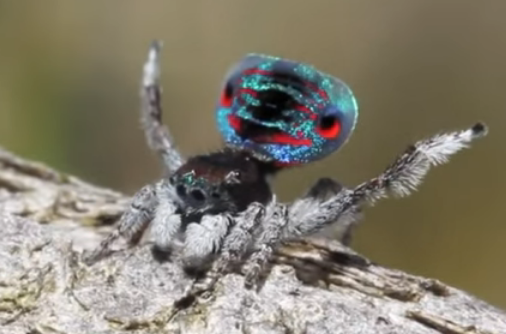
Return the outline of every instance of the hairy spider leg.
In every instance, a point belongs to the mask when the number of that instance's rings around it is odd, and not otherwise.
[[[267,220],[263,234],[256,243],[255,252],[251,255],[254,265],[247,271],[245,284],[250,287],[256,284],[259,276],[270,257],[273,249],[283,242],[296,239],[314,234],[333,222],[337,224],[348,223],[356,220],[360,211],[360,206],[365,203],[374,204],[376,200],[387,197],[389,193],[399,197],[407,196],[419,186],[432,166],[448,162],[450,156],[466,147],[475,139],[482,137],[488,132],[484,124],[478,123],[472,127],[466,130],[437,135],[418,142],[411,146],[402,154],[379,176],[361,184],[352,190],[348,189],[341,189],[336,195],[325,201],[314,197],[307,197],[297,200],[286,210],[281,206],[278,211],[279,216],[275,219]]]
[[[185,240],[183,250],[183,263],[185,268],[198,268],[203,269],[221,249],[223,241],[227,235],[229,229],[234,223],[232,216],[227,213],[214,214],[204,215],[199,222],[189,223],[185,231]]]
[[[325,226],[330,222],[354,211],[363,203],[373,204],[379,199],[387,197],[389,193],[399,197],[407,196],[419,186],[431,167],[448,162],[451,155],[469,146],[470,142],[487,134],[487,129],[484,124],[479,123],[466,130],[437,135],[427,139],[419,141],[410,147],[402,154],[382,173],[377,177],[363,183],[351,190],[342,191],[329,200],[322,202],[306,199],[295,201],[289,210],[289,223],[283,237],[288,238],[313,234]]]
[[[278,202],[272,213],[264,223],[262,228],[262,232],[259,236],[254,245],[252,254],[245,265],[245,286],[248,288],[252,288],[259,280],[269,259],[271,258],[275,248],[282,237],[282,232],[288,222],[286,218],[287,216],[287,205]]]
[[[167,127],[162,124],[162,114],[161,97],[162,91],[159,84],[160,76],[160,55],[162,44],[160,41],[154,41],[149,49],[148,58],[143,69],[143,76],[141,92],[141,121],[149,147],[160,156],[168,172],[171,173],[177,170],[180,166],[184,164],[185,160],[176,148],[171,135]]]
[[[173,242],[182,228],[182,219],[181,215],[176,213],[178,209],[176,192],[174,188],[167,179],[163,179],[156,184],[156,196],[158,200],[153,219],[151,223],[151,229],[150,233],[154,244],[157,250],[166,251],[170,249]]]
[[[99,247],[86,257],[87,263],[93,263],[106,256],[110,251],[110,247],[118,238],[123,237],[132,245],[137,244],[149,224],[153,220],[152,230],[155,244],[161,248],[168,248],[175,234],[179,230],[181,223],[181,218],[173,213],[177,210],[175,203],[167,198],[168,184],[163,180],[155,186],[149,185],[144,187],[134,195],[129,206],[121,217],[117,228],[102,241]],[[169,174],[177,170],[185,161],[174,145],[172,138],[168,130],[162,123],[161,90],[159,83],[160,75],[160,68],[159,61],[162,42],[154,41],[150,47],[147,60],[144,64],[141,93],[141,121],[149,147],[159,154]]]
[[[105,238],[96,249],[85,255],[84,260],[89,266],[107,256],[111,253],[110,247],[118,238],[122,237],[126,239],[130,245],[134,245],[138,243],[151,220],[154,218],[155,212],[158,202],[153,185],[147,185],[139,190],[133,197],[128,207],[121,217],[116,229]]]
[[[266,266],[279,243],[283,241],[283,232],[287,229],[289,209],[285,204],[280,203],[276,203],[273,213],[266,221],[266,225],[262,230],[262,232],[256,242],[251,256],[248,260],[245,269],[246,274],[245,285],[248,288],[252,288],[256,285],[264,271]],[[330,178],[321,178],[309,189],[303,197],[321,201],[331,198],[342,192],[348,191],[340,183]],[[353,223],[362,217],[360,211],[357,206],[357,210],[353,210],[351,215],[343,215],[328,223],[337,223],[345,228],[341,238],[348,243],[351,238],[350,233]]]
[[[328,222],[328,225],[333,227],[332,233],[344,246],[349,246],[351,243],[354,227],[357,225],[358,221],[362,219],[362,210],[360,206],[357,206],[345,214],[339,216],[336,220]],[[350,189],[346,188],[341,184],[331,178],[325,177],[316,181],[314,185],[310,187],[303,198],[316,200],[323,202],[337,195],[338,193],[350,191]],[[319,232],[325,233],[327,231],[323,230]]]
[[[188,288],[184,294],[185,297],[192,296],[196,296],[209,291],[214,287],[219,278],[226,274],[230,270],[233,265],[239,264],[243,257],[248,252],[248,247],[253,240],[253,235],[255,231],[262,222],[266,214],[266,208],[258,202],[254,202],[249,205],[247,209],[239,214],[235,218],[235,222],[224,242],[220,253],[203,280],[197,280],[191,285]],[[274,206],[271,204],[267,209],[267,211]],[[272,202],[275,203],[275,197]]]

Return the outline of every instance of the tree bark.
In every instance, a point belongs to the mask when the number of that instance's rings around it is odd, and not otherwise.
[[[272,270],[259,292],[243,288],[243,276],[231,273],[221,279],[211,295],[187,304],[177,302],[191,281],[177,263],[177,259],[161,263],[154,261],[148,245],[122,250],[90,267],[81,262],[81,250],[95,247],[121,214],[128,201],[127,197],[117,192],[94,186],[35,162],[27,161],[0,148],[0,311],[0,333],[12,334],[69,333],[343,333],[351,334],[360,333],[506,333],[506,313],[466,293],[433,279],[427,279],[377,265],[335,242],[315,239],[292,243],[279,250],[273,262]]]

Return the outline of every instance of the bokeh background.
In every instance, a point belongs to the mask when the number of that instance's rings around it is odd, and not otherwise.
[[[157,160],[147,149],[137,120],[139,79],[148,44],[154,37],[164,40],[163,72],[165,119],[183,152],[188,155],[219,148],[221,139],[214,126],[213,108],[223,76],[229,67],[247,52],[261,52],[308,62],[343,79],[353,88],[360,105],[359,123],[353,136],[343,149],[323,161],[284,173],[276,181],[276,190],[283,200],[292,200],[320,176],[331,176],[350,186],[376,175],[409,143],[440,131],[464,128],[481,119],[490,125],[490,135],[452,159],[451,163],[433,170],[419,192],[406,199],[384,201],[367,211],[354,243],[355,249],[381,264],[436,278],[466,290],[500,307],[506,307],[506,194],[506,159],[505,155],[506,125],[506,2],[499,0],[461,0],[263,1],[39,1],[25,2],[0,0],[0,144],[15,152],[47,163],[96,183],[130,193],[159,176]]]

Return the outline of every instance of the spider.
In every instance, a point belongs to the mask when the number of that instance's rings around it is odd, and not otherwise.
[[[111,244],[121,237],[133,245],[137,244],[149,226],[156,253],[179,249],[182,254],[182,265],[186,268],[206,268],[209,279],[204,285],[211,285],[235,265],[240,265],[245,271],[245,286],[252,287],[256,285],[275,249],[285,242],[315,234],[330,225],[346,227],[342,243],[349,244],[352,228],[359,218],[363,204],[371,203],[390,194],[402,197],[415,190],[431,167],[446,162],[449,156],[466,147],[473,140],[488,133],[486,126],[480,122],[465,130],[436,135],[412,145],[378,176],[351,189],[347,188],[330,178],[321,178],[303,196],[288,204],[278,202],[270,186],[270,180],[279,171],[292,166],[299,166],[325,157],[343,146],[355,128],[358,115],[357,103],[351,89],[343,82],[307,64],[259,54],[250,54],[232,68],[226,76],[216,108],[216,120],[226,146],[218,151],[185,159],[175,147],[168,130],[162,123],[161,90],[159,83],[161,43],[155,41],[150,48],[144,68],[141,92],[141,119],[149,147],[159,155],[165,168],[165,174],[158,182],[145,186],[134,195],[130,205],[123,214],[116,229],[85,259],[89,265],[109,254]]]

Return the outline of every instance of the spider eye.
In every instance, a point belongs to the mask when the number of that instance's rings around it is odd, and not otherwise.
[[[183,185],[178,185],[176,188],[176,193],[182,198],[186,196],[186,187]]]
[[[336,116],[332,115],[327,115],[320,118],[317,128],[318,133],[323,137],[328,139],[332,139],[336,138],[339,134],[341,129],[341,125],[339,121]]]
[[[206,195],[205,194],[202,190],[198,189],[195,189],[190,192],[190,196],[196,201],[198,202],[202,202],[206,199]]]
[[[212,192],[211,195],[212,198],[215,199],[220,199],[221,196],[219,192]]]
[[[220,102],[221,106],[226,107],[224,108],[229,108],[232,106],[233,88],[232,84],[229,82],[227,82],[221,96]]]

